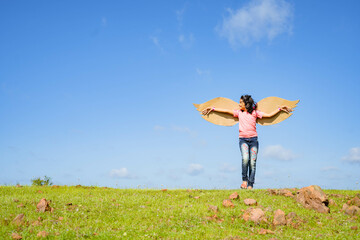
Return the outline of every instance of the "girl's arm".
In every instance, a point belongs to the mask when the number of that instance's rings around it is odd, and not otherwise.
[[[293,109],[286,106],[282,106],[272,112],[270,113],[264,113],[262,117],[271,117],[275,115],[279,112],[281,111],[285,111],[285,112],[289,113],[293,111]]]
[[[203,115],[207,115],[208,114],[212,111],[220,112],[225,113],[232,115],[233,115],[233,110],[227,109],[217,108],[213,107],[209,107],[205,109],[202,112]]]

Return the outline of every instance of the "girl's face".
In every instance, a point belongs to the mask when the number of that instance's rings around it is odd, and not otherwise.
[[[241,99],[240,98],[239,104],[240,110],[246,110],[244,101]]]

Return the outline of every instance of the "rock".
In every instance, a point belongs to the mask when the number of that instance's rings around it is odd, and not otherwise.
[[[257,205],[257,201],[253,199],[244,199],[244,201],[245,205],[249,206],[253,205]]]
[[[286,196],[291,197],[293,197],[294,196],[290,190],[286,189],[279,189],[278,195]]]
[[[345,214],[352,216],[354,216],[360,214],[360,208],[356,206],[352,206],[348,207],[345,211]]]
[[[37,235],[37,237],[44,237],[44,238],[48,236],[48,233],[45,231],[40,231]]]
[[[360,198],[358,198],[357,196],[355,197],[351,200],[349,205],[354,205],[358,207],[360,207]]]
[[[24,221],[25,215],[24,214],[20,214],[18,215],[13,219],[13,223],[15,223],[17,225],[21,225]]]
[[[326,195],[321,189],[319,186],[315,185],[310,185],[312,186],[302,188],[298,190],[296,198],[297,203],[298,202],[306,208],[308,209],[312,209],[318,212],[323,213],[329,213],[330,209],[327,207],[329,203],[329,201]]]
[[[222,222],[225,220],[220,218],[216,215],[215,213],[215,215],[207,217],[206,218],[205,216],[206,220],[211,221]]]
[[[343,204],[343,206],[341,210],[341,211],[345,211],[348,207],[349,209],[349,204],[348,206],[345,202],[345,204]]]
[[[218,211],[218,207],[217,206],[209,205],[208,209],[211,211],[215,212],[216,214]]]
[[[262,235],[270,234],[274,234],[274,232],[268,229],[264,229],[262,227],[259,231],[259,234]]]
[[[229,207],[233,208],[234,206],[234,205],[231,200],[227,199],[225,200],[224,200],[222,204],[223,204],[224,207]]]
[[[206,220],[210,221],[214,221],[219,222],[219,223],[224,221],[224,219],[223,218],[219,218],[216,214],[214,216],[206,217],[205,216]]]
[[[261,221],[266,221],[265,217],[265,213],[261,210],[263,209],[258,208],[252,209],[254,208],[248,208],[243,215],[243,219],[246,221],[252,221],[256,223],[259,223]]]
[[[39,212],[52,211],[52,209],[49,204],[49,200],[48,202],[44,197],[43,199],[41,199],[39,203],[37,205],[37,211]]]
[[[337,205],[333,199],[329,199],[329,206],[337,206]]]
[[[235,199],[239,199],[239,194],[236,192],[232,193],[229,197],[229,199],[234,200]]]
[[[276,226],[282,225],[286,225],[287,221],[286,223],[285,213],[280,209],[279,209],[275,211],[274,215],[273,224]]]
[[[288,189],[267,189],[267,192],[272,195],[279,195],[283,196],[294,197],[294,196],[290,190]]]
[[[296,217],[298,215],[294,212],[290,212],[286,217],[288,219],[292,219]]]
[[[267,189],[267,192],[272,195],[277,195],[277,190],[273,189]]]
[[[331,197],[340,198],[345,197],[341,194],[330,194],[327,196]]]
[[[11,237],[13,238],[11,239],[22,239],[22,236],[17,233],[12,233]]]
[[[38,220],[37,220],[33,222],[32,225],[33,226],[39,226],[43,224]]]

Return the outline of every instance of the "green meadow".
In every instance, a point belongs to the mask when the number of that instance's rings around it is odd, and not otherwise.
[[[20,187],[10,186],[0,186],[0,239],[37,239],[41,238],[52,239],[360,239],[360,216],[350,216],[341,211],[343,204],[354,197],[360,191],[342,190],[324,190],[328,197],[335,201],[335,205],[331,205],[329,214],[319,213],[313,210],[306,209],[290,197],[271,195],[266,189],[244,190],[237,189],[229,190],[207,190],[185,189],[164,190],[158,189],[120,189],[78,186],[24,186]],[[267,222],[256,223],[244,220],[242,216],[249,207],[262,209],[265,213]],[[287,214],[293,212],[297,214],[291,224],[276,227],[273,223],[274,212],[279,208]],[[36,206],[43,197],[48,201],[52,211],[38,212]],[[234,207],[230,208],[225,207],[221,204],[235,191],[240,195],[239,199],[232,200]],[[258,206],[248,206],[243,202],[247,198],[256,199]],[[24,214],[24,218],[20,223],[13,220],[20,214]],[[216,211],[209,206],[216,206],[218,210]]]

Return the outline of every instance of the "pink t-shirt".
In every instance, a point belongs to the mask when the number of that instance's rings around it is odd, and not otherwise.
[[[247,113],[249,112],[238,110],[234,110],[233,115],[234,117],[238,117],[239,121],[239,138],[248,138],[255,137],[257,136],[256,125],[256,119],[258,118],[262,118],[263,114],[263,112],[256,110],[252,112],[252,114]]]

